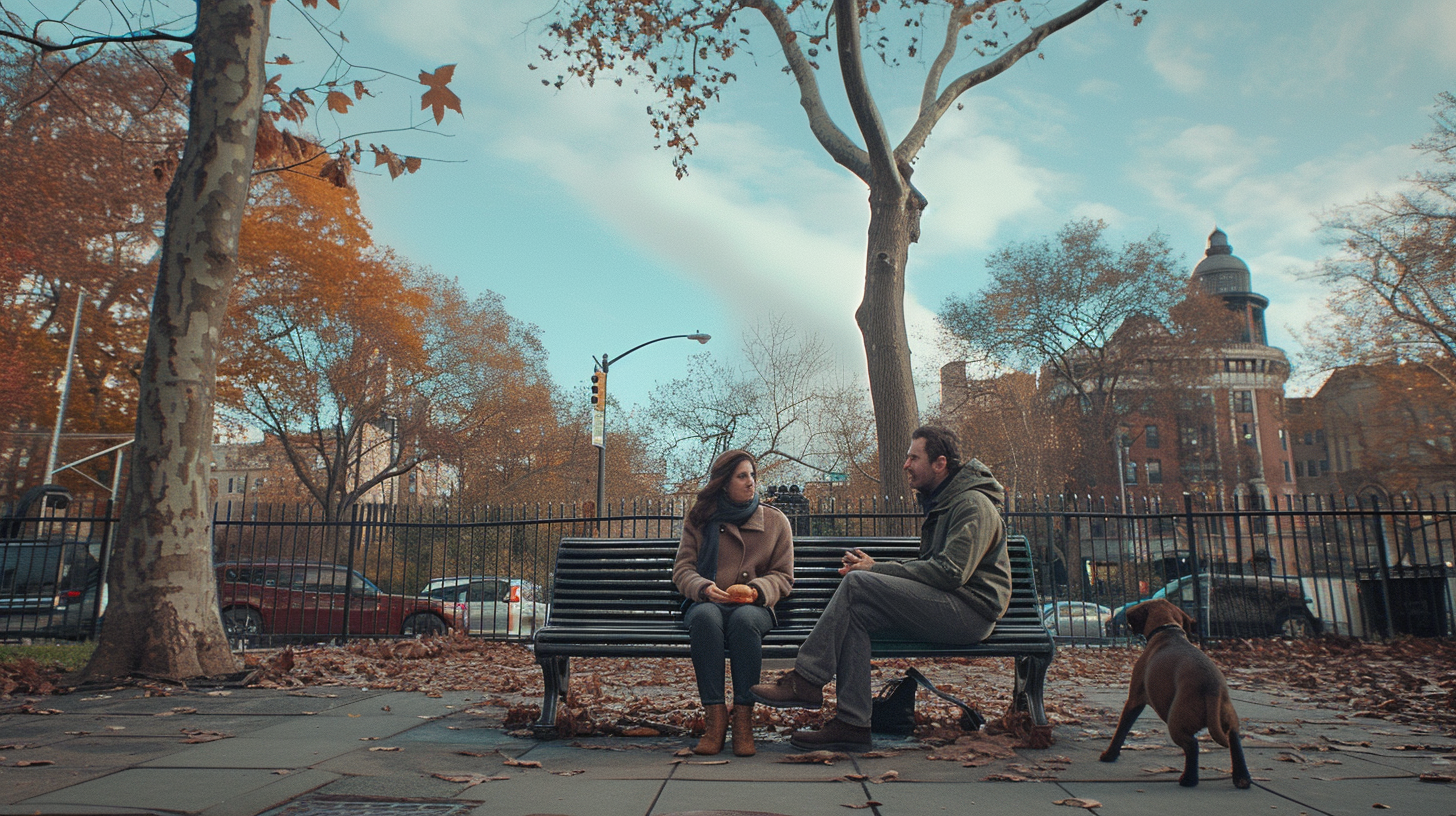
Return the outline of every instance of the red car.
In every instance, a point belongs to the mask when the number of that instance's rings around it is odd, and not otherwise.
[[[341,565],[292,562],[228,562],[217,566],[221,612],[229,639],[246,639],[260,635],[342,635],[345,631],[345,610],[347,605],[349,635],[415,635],[443,633],[449,629],[467,627],[466,610],[462,604],[448,604],[424,598],[386,594],[364,576]]]

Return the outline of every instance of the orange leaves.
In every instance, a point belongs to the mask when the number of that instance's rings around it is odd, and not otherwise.
[[[375,159],[374,166],[386,165],[392,180],[405,172],[414,173],[422,166],[422,160],[417,157],[402,157],[392,151],[386,145],[377,146],[370,144],[370,150],[374,153]]]
[[[305,8],[318,8],[318,0],[301,0]],[[340,9],[340,5],[339,0],[327,0],[330,6],[336,9]]]
[[[453,78],[455,64],[439,67],[434,73],[419,72],[419,82],[430,89],[422,95],[421,109],[431,108],[436,124],[440,124],[447,108],[463,115],[460,98],[446,87]]]
[[[348,109],[355,101],[342,92],[330,90],[327,95],[327,105],[329,110],[342,114],[348,113]],[[356,87],[361,85],[356,82]]]
[[[185,79],[190,80],[192,75],[194,64],[188,55],[192,53],[191,49],[184,49],[171,53],[170,58],[171,62],[175,70]]]

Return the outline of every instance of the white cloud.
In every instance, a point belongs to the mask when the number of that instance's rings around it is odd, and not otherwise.
[[[1209,65],[1212,61],[1211,55],[1197,48],[1197,44],[1204,39],[1204,26],[1199,24],[1179,25],[1166,23],[1157,15],[1152,15],[1152,28],[1147,37],[1146,58],[1157,75],[1168,85],[1178,92],[1190,95],[1205,90],[1208,81]]]

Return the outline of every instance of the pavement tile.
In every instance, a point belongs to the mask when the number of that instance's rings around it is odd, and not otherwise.
[[[1055,783],[1047,782],[1010,783],[1009,782],[897,782],[870,786],[869,794],[881,804],[876,809],[881,816],[934,816],[941,813],[952,814],[978,813],[991,814],[1014,814],[1018,816],[1074,816],[1088,812],[1052,804],[1071,795]],[[840,807],[836,812],[843,816],[847,811]]]
[[[281,777],[263,770],[222,768],[133,768],[24,800],[23,805],[109,806],[123,803],[129,807],[197,813],[212,806],[238,799],[275,783]]]
[[[666,779],[673,771],[673,752],[679,748],[676,744],[670,745],[645,746],[640,749],[586,749],[574,747],[564,741],[542,742],[516,758],[541,762],[543,768],[549,771],[565,771],[586,769],[589,776],[599,779]]]
[[[1388,814],[1392,816],[1456,816],[1456,786],[1424,783],[1412,777],[1377,779],[1337,780],[1310,777],[1274,783],[1269,787],[1290,799],[1333,816]],[[1375,809],[1376,804],[1386,805],[1389,809]]]
[[[863,805],[869,798],[863,785],[857,783],[811,782],[763,782],[751,785],[699,780],[682,780],[675,778],[668,781],[650,812],[652,816],[710,810],[746,811],[801,816],[844,816],[848,813],[871,813],[868,809],[858,811],[847,809],[846,805]]]
[[[1234,787],[1229,778],[1201,780],[1196,788],[1181,788],[1172,776],[1164,780],[1097,782],[1065,781],[1058,783],[1070,796],[1099,801],[1102,806],[1095,813],[1122,816],[1169,816],[1174,813],[1189,816],[1231,816],[1235,814],[1268,814],[1272,816],[1294,816],[1312,811],[1259,785],[1243,790]]]
[[[554,777],[550,780],[512,780],[487,783],[466,788],[461,784],[457,799],[479,801],[483,804],[472,812],[472,816],[533,816],[550,814],[564,816],[644,816],[664,784],[662,780],[632,780],[589,778],[585,775],[565,778]]]

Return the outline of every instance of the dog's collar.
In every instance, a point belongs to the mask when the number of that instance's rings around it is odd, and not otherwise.
[[[1186,634],[1180,624],[1176,623],[1169,623],[1160,626],[1149,632],[1144,636],[1149,640],[1155,635],[1166,631],[1177,630]]]

